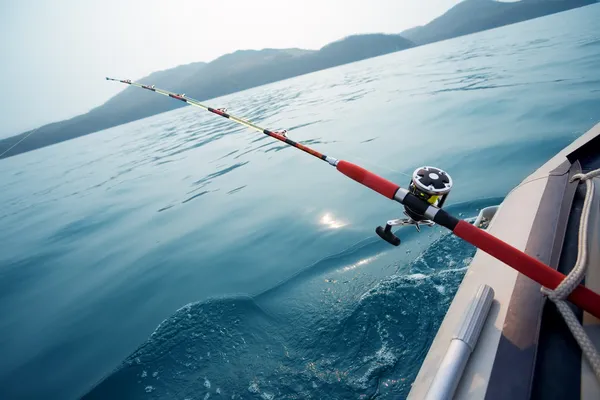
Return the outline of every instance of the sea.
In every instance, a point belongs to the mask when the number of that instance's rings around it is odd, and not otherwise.
[[[374,228],[404,214],[401,206],[349,179],[324,162],[244,127],[194,107],[185,107],[0,161],[0,399],[393,399],[406,397],[429,347],[476,250],[441,227],[402,227],[397,232],[403,243],[397,248],[379,239]],[[511,189],[560,150],[600,121],[600,4],[539,19],[357,62],[205,101],[270,129],[288,129],[288,136],[333,157],[351,161],[406,187],[415,168],[431,165],[447,170],[455,183],[444,208],[462,219],[473,219],[483,207],[499,204]]]

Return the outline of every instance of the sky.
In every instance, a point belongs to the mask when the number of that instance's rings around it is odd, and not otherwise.
[[[399,33],[405,29],[425,24],[459,2],[455,0],[224,0],[217,1],[187,0],[0,0],[0,87],[3,91],[0,101],[0,137],[11,136],[47,123],[61,120],[84,113],[101,104],[124,88],[109,84],[103,78],[109,76],[126,79],[137,79],[154,72],[197,61],[208,61],[239,49],[290,48],[318,49],[328,43],[352,34],[365,33]]]

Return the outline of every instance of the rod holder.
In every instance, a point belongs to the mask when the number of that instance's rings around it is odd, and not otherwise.
[[[429,389],[426,396],[426,400],[448,400],[452,399],[467,363],[470,356],[474,349],[491,307],[494,296],[494,292],[492,288],[486,285],[481,285],[473,298],[461,323],[456,334],[452,338],[451,342]]]

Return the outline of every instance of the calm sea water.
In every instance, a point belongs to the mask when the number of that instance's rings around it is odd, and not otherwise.
[[[4,399],[88,399],[329,398],[405,397],[475,249],[439,229],[401,229],[403,245],[395,249],[377,238],[373,228],[401,215],[401,209],[313,158],[216,116],[188,107],[0,161],[0,396]],[[289,128],[291,137],[331,155],[353,161],[405,186],[408,174],[423,164],[445,168],[456,182],[447,208],[464,218],[473,218],[482,207],[499,203],[511,188],[600,119],[600,9],[600,5],[364,61],[261,87],[208,102],[273,129]]]

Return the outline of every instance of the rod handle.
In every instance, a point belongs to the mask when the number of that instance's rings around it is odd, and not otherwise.
[[[395,195],[400,186],[377,175],[357,165],[346,161],[340,160],[336,166],[337,170],[352,179],[382,195],[390,199],[394,199],[394,195]]]
[[[454,234],[495,258],[499,260],[545,287],[551,289],[555,289],[566,276],[559,272],[481,229],[480,229],[461,219],[453,230]],[[569,295],[568,300],[582,309],[600,319],[600,295],[585,287],[580,285]]]

